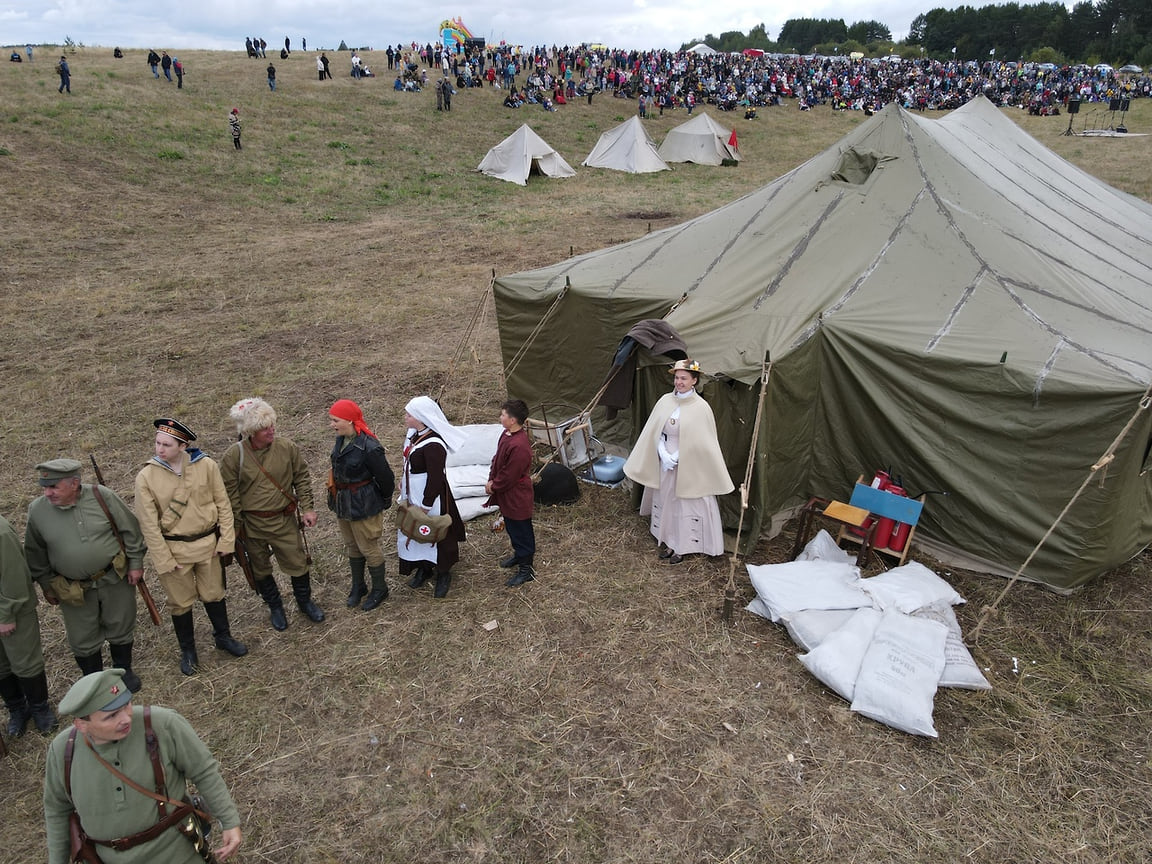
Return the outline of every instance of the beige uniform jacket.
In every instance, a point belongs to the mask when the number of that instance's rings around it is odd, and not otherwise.
[[[135,483],[135,512],[157,573],[164,574],[175,570],[177,564],[191,564],[207,560],[214,554],[227,554],[234,551],[235,543],[233,514],[218,465],[210,458],[197,451],[194,457],[182,452],[179,472],[154,458],[138,473]],[[215,527],[219,527],[219,537],[214,532],[195,540],[179,540],[174,537],[194,537]]]

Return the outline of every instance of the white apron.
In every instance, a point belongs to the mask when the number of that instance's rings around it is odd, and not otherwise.
[[[403,472],[399,497],[415,506],[422,506],[428,473],[410,473],[409,462],[412,452],[434,442],[443,445],[439,438],[428,438],[414,445],[405,445]],[[438,544],[419,543],[405,536],[397,529],[397,552],[400,559],[408,561],[422,561],[436,564],[438,559]],[[443,514],[441,498],[437,497],[429,510],[429,515],[436,516]]]

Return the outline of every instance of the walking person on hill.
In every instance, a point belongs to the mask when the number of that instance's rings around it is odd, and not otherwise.
[[[57,65],[57,71],[60,77],[60,85],[57,92],[62,93],[66,90],[70,95],[70,69],[65,56],[61,55],[59,62]]]
[[[331,455],[331,469],[328,487],[328,508],[336,514],[340,531],[350,563],[351,587],[346,606],[360,606],[366,612],[376,608],[390,595],[385,576],[385,558],[381,545],[383,511],[390,507],[395,486],[395,477],[387,461],[384,449],[365,421],[359,405],[351,400],[339,399],[329,409],[329,426],[337,436]],[[365,570],[371,577],[371,591],[366,587]]]
[[[26,47],[26,51],[27,57],[29,62],[33,62],[33,48],[31,44],[27,42]]]
[[[330,80],[333,78],[330,68],[330,62],[325,53],[322,52],[320,56],[321,64],[322,62],[325,77]]]
[[[183,64],[179,59],[174,57],[173,60],[172,67],[177,79],[178,89],[182,89],[184,70]]]
[[[150,68],[155,78],[159,79],[159,73],[158,68],[161,58],[155,51],[150,49],[146,61]]]
[[[316,65],[319,81],[324,81],[326,76],[326,62],[322,55],[318,55],[316,59]]]
[[[271,63],[269,63],[267,69],[267,80],[270,91],[275,92],[276,86],[276,67]]]
[[[171,83],[173,81],[171,72],[172,60],[166,51],[162,51],[161,67],[167,80]]]
[[[229,117],[229,122],[230,130],[235,149],[238,150],[242,149],[241,140],[241,134],[242,128],[238,108],[234,107],[231,111]]]

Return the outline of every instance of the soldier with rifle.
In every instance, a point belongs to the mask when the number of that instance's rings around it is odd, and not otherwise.
[[[140,690],[140,678],[131,670],[136,612],[136,585],[142,582],[145,542],[136,518],[125,502],[110,489],[98,484],[81,483],[81,462],[61,457],[36,466],[43,495],[32,502],[27,513],[24,551],[32,578],[40,585],[47,602],[60,608],[68,641],[80,670],[87,674],[103,669],[102,646],[107,640],[113,665],[124,669],[124,683],[133,692]]]
[[[199,665],[192,612],[194,602],[200,599],[212,625],[216,648],[238,657],[248,654],[246,646],[231,635],[226,601],[222,557],[231,553],[235,544],[232,512],[217,464],[198,448],[189,446],[198,438],[185,424],[170,418],[155,419],[154,455],[136,476],[134,507],[153,563],[168,597],[168,604],[181,653],[180,672],[192,676]]]
[[[227,451],[221,461],[221,472],[236,521],[237,559],[253,587],[269,607],[272,628],[284,631],[288,625],[279,588],[273,576],[272,556],[290,580],[298,609],[313,622],[323,622],[326,614],[313,602],[306,531],[317,524],[309,470],[296,445],[292,442],[276,436],[276,413],[267,402],[259,398],[247,398],[239,401],[229,410],[241,439]]]

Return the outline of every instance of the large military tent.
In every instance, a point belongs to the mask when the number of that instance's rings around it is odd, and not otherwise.
[[[702,111],[686,122],[669,130],[657,153],[665,162],[690,162],[706,165],[720,165],[725,159],[737,160],[741,158],[738,149],[729,144],[732,134],[732,129],[726,129]]]
[[[527,125],[523,124],[518,129],[489,151],[476,169],[484,174],[521,185],[527,185],[527,178],[534,173],[552,177],[568,177],[576,175],[574,170],[559,154]]]
[[[1123,428],[1132,423],[1108,464],[1081,493],[1023,575],[1064,592],[1137,554],[1152,538],[1152,420],[1147,403],[1152,371],[1152,205],[1111,188],[1054,155],[982,98],[937,120],[888,107],[829,149],[763,188],[689,222],[539,270],[501,277],[494,286],[505,361],[527,348],[508,378],[509,393],[530,401],[586,405],[597,391],[622,335],[639,319],[666,316],[711,378],[703,389],[715,412],[731,474],[738,483],[745,472],[764,356],[772,361],[745,525],[755,537],[812,495],[846,498],[857,475],[891,465],[911,492],[946,489],[948,496],[929,496],[916,538],[944,560],[1007,575],[1022,564]],[[666,365],[649,357],[636,376],[634,409],[616,429],[599,421],[597,432],[628,444],[657,397],[669,388]],[[740,506],[734,494],[721,503],[726,524],[735,525]]]
[[[669,169],[667,164],[658,155],[655,145],[638,116],[633,115],[630,119],[604,132],[589,155],[582,164],[588,167],[606,168],[631,173],[650,173]]]

